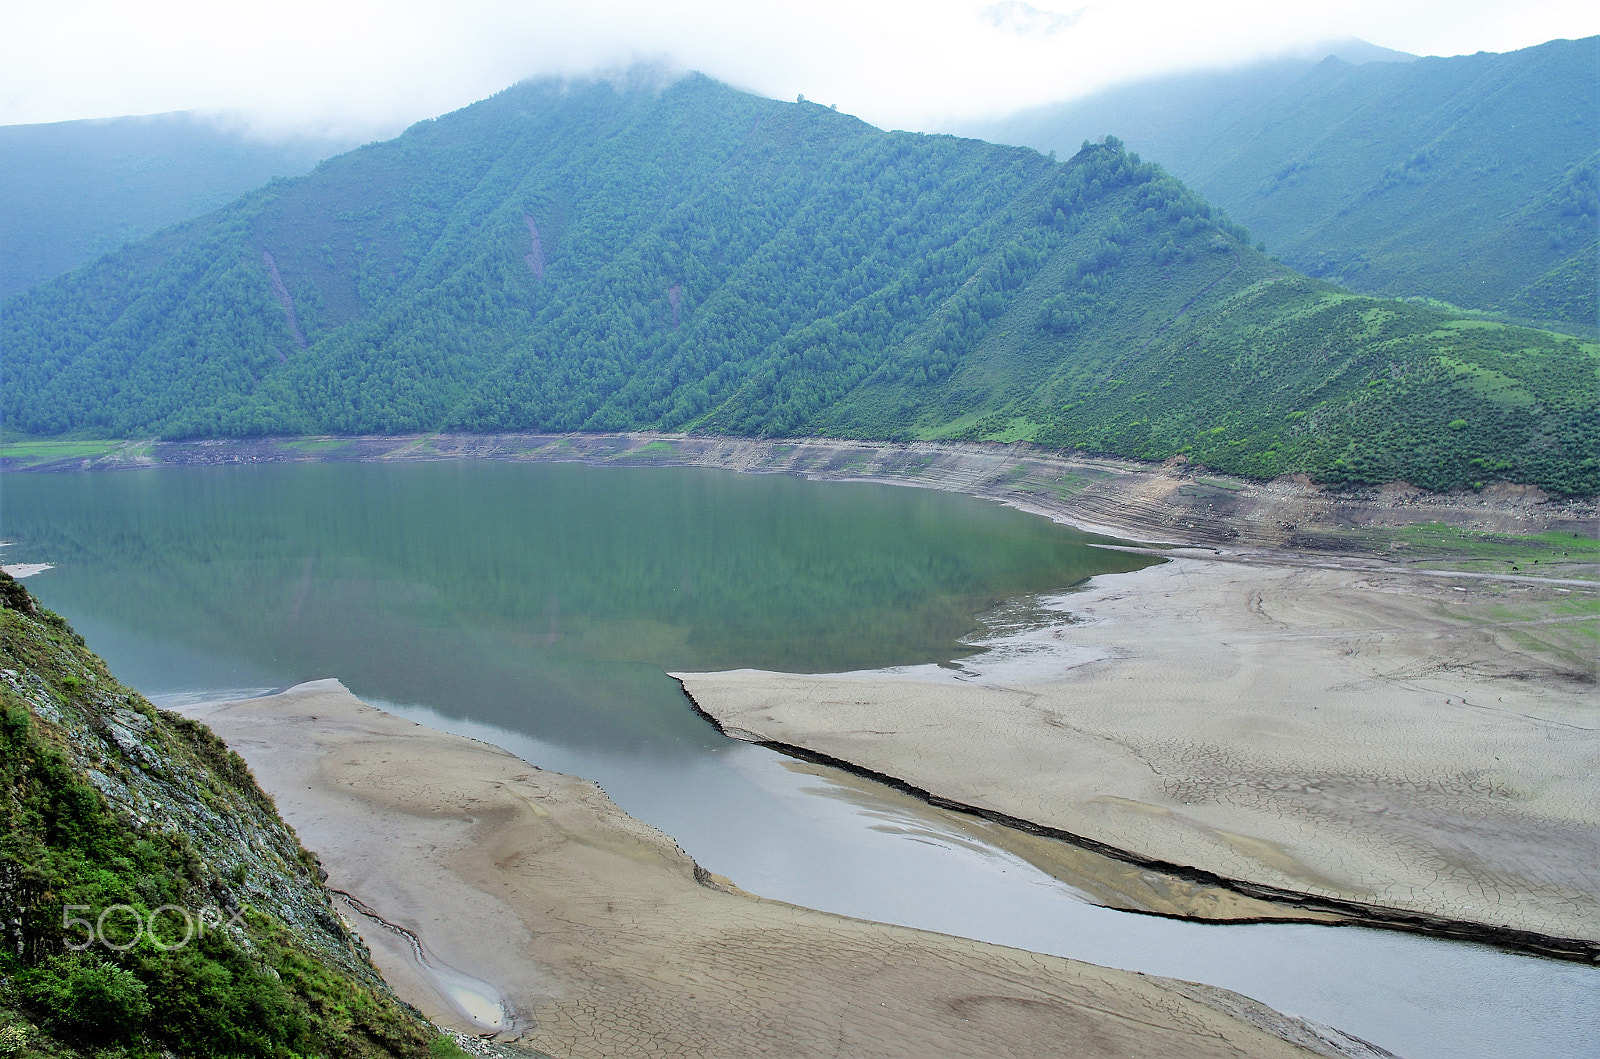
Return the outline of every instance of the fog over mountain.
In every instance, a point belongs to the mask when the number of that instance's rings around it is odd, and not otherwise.
[[[172,224],[211,211],[275,177],[299,176],[320,160],[354,145],[347,141],[308,137],[261,139],[220,117],[186,113],[0,127],[0,297],[5,298]]]
[[[771,98],[794,99],[797,93],[886,127],[941,132],[952,122],[1005,113],[1159,76],[1232,68],[1269,57],[1298,55],[1314,43],[1357,37],[1420,56],[1500,51],[1600,32],[1600,8],[1574,0],[1454,0],[1348,0],[1339,4],[1287,4],[1257,0],[1220,0],[1202,5],[1166,0],[1114,3],[1103,0],[810,0],[803,4],[753,4],[724,0],[686,0],[668,5],[631,0],[420,0],[400,5],[374,0],[278,0],[269,7],[157,0],[133,6],[101,0],[66,0],[60,3],[10,5],[0,35],[0,123],[20,123],[191,109],[236,110],[277,131],[327,131],[363,141],[471,103],[523,78],[590,74],[647,60],[704,73]]]

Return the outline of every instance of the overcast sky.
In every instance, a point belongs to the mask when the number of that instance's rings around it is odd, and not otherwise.
[[[752,0],[167,0],[0,0],[0,125],[196,108],[243,112],[265,127],[372,135],[465,105],[529,76],[588,73],[647,59],[696,70],[772,97],[791,99],[799,93],[886,127],[922,129],[1085,94],[1103,86],[1160,73],[1230,65],[1353,35],[1401,51],[1438,55],[1514,50],[1556,38],[1600,34],[1600,4],[1590,0],[1270,0],[1064,0],[1029,4],[983,0],[809,0],[776,4]]]

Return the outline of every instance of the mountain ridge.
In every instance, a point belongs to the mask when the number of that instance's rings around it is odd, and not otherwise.
[[[1512,52],[1357,64],[1330,57],[1318,63],[1277,60],[1230,71],[1144,81],[1076,102],[1038,107],[999,120],[962,126],[960,132],[1057,151],[1111,130],[1165,163],[1176,175],[1250,226],[1274,252],[1297,269],[1375,295],[1429,297],[1515,319],[1596,334],[1596,172],[1600,111],[1592,89],[1600,62],[1600,37],[1556,41]]]
[[[1256,478],[1299,472],[1327,482],[1405,479],[1433,489],[1505,478],[1571,494],[1596,492],[1592,378],[1600,348],[1563,335],[1472,320],[1439,309],[1360,297],[1294,273],[1251,247],[1248,231],[1112,137],[1058,163],[1031,150],[944,136],[884,132],[817,104],[777,104],[692,74],[670,84],[527,83],[281,182],[0,306],[0,332],[8,344],[5,428],[27,434],[226,436],[521,430],[699,430],[732,434],[1021,440],[1147,459],[1181,455]]]
[[[274,176],[296,176],[309,170],[319,161],[352,145],[347,140],[301,137],[273,140],[257,139],[192,111],[163,114],[21,125],[0,126],[0,247],[0,300],[83,265],[120,246],[218,208]]]

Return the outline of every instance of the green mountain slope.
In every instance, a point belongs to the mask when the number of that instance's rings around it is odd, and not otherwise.
[[[20,292],[173,223],[201,216],[274,177],[296,176],[351,144],[339,141],[305,137],[271,142],[255,140],[191,113],[173,114],[0,127],[0,298]]]
[[[1074,150],[1081,141],[1113,130],[1245,223],[1282,259],[1302,271],[1370,293],[1438,298],[1463,306],[1594,331],[1597,325],[1596,167],[1600,164],[1600,106],[1595,89],[1600,63],[1600,37],[1557,41],[1511,53],[1354,64],[1333,58],[1298,72],[1292,62],[1267,63],[1237,71],[1149,82],[967,128],[968,133],[1045,150]]]
[[[1108,140],[1058,164],[1032,151],[952,138],[883,132],[823,107],[758,99],[696,75],[667,86],[529,84],[322,165],[0,306],[6,429],[25,433],[188,436],[329,432],[671,429],[778,435],[1021,437],[1154,458],[1185,450],[1219,467],[1256,475],[1300,471],[1328,480],[1401,477],[1439,489],[1505,476],[1564,492],[1596,492],[1595,347],[1543,331],[1500,327],[1464,329],[1450,313],[1356,298],[1296,275],[1250,248],[1247,234],[1167,175]],[[1397,434],[1372,442],[1361,422],[1375,413]]]
[[[392,995],[333,909],[312,855],[303,850],[237,756],[202,725],[159,710],[115,681],[60,617],[40,608],[22,585],[0,572],[0,887],[0,1047],[10,1056],[238,1056],[441,1057],[462,1054]]]

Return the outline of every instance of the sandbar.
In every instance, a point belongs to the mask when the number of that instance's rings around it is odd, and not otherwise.
[[[1235,994],[912,929],[854,920],[755,897],[704,871],[667,836],[625,814],[592,782],[539,769],[497,748],[418,725],[363,704],[335,680],[321,680],[263,698],[182,707],[240,752],[307,847],[315,850],[384,974],[400,994],[440,1024],[523,1044],[555,1056],[1233,1056],[1378,1055],[1353,1038],[1279,1014]]]
[[[1593,648],[1599,619],[1593,590],[1261,561],[1221,561],[1189,555],[1135,572],[1099,577],[1078,591],[1042,603],[1055,617],[959,665],[819,676],[746,671],[676,675],[699,708],[732,735],[905,782],[940,803],[965,806],[1116,850],[1136,862],[1187,868],[1240,884],[1242,890],[1413,929],[1493,940],[1580,959],[1600,960],[1600,719]]]

